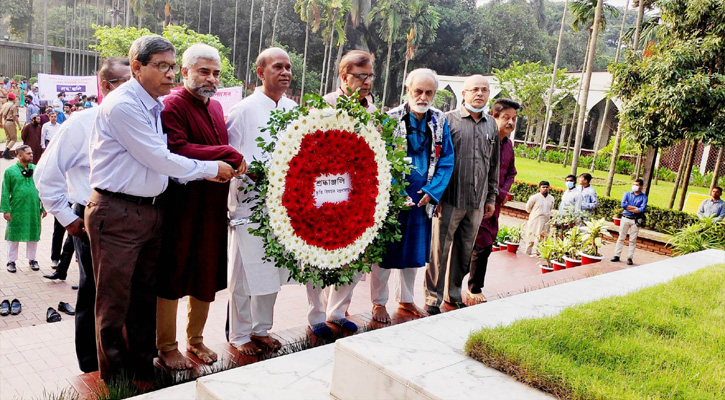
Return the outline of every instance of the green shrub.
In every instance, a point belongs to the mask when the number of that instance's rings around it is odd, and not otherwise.
[[[580,156],[578,161],[578,165],[581,167],[589,168],[590,164],[591,165],[593,158],[592,156]]]
[[[559,164],[563,162],[564,158],[564,153],[560,151],[556,150],[550,150],[546,152],[545,160],[548,162],[555,163]]]
[[[610,166],[611,161],[611,157],[604,157],[600,155],[595,161],[595,169],[597,170],[604,171],[608,171]]]
[[[648,205],[646,215],[646,229],[669,234],[697,220],[696,216],[684,212]],[[603,218],[610,222],[612,217],[621,207],[621,199],[599,196],[598,198],[599,204],[592,214],[592,219],[598,219]],[[538,183],[527,183],[520,181],[515,181],[510,191],[515,201],[527,202],[529,197],[538,192]],[[563,190],[552,187],[549,194],[553,196],[555,200],[555,207],[559,206]]]
[[[658,179],[664,181],[670,182],[674,182],[676,179],[676,173],[665,167],[660,167],[658,170]]]
[[[725,250],[725,224],[710,217],[693,223],[679,230],[672,235],[668,243],[672,246],[674,255],[682,255],[708,249],[721,249]]]
[[[631,174],[634,169],[634,165],[628,161],[624,160],[617,160],[615,168],[615,172],[619,174]]]

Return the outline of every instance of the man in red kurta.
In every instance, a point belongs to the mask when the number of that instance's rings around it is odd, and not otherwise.
[[[187,326],[187,350],[206,363],[213,363],[218,355],[204,345],[202,335],[210,303],[214,300],[216,292],[226,288],[227,276],[227,198],[230,184],[209,181],[177,182],[172,180],[163,196],[164,217],[162,247],[158,266],[157,343],[160,359],[171,369],[192,368],[191,362],[179,352],[176,337],[176,318],[178,299],[189,295],[189,318]],[[187,48],[182,57],[183,89],[166,97],[161,117],[164,132],[168,135],[168,146],[171,151],[184,156],[202,160],[225,160],[241,173],[246,172],[247,167],[241,154],[228,145],[228,136],[221,105],[218,101],[211,99],[219,86],[220,58],[217,50],[208,45],[197,44]]]

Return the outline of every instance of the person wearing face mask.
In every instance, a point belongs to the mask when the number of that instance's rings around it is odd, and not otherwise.
[[[565,184],[567,188],[562,195],[561,201],[559,207],[559,213],[565,213],[573,211],[580,211],[581,209],[582,197],[580,192],[575,188],[576,176],[569,174],[565,179]]]
[[[627,265],[633,265],[633,258],[636,246],[636,241],[639,230],[642,224],[642,217],[646,210],[648,199],[647,195],[642,192],[643,183],[643,179],[636,179],[633,183],[630,191],[625,193],[621,202],[621,206],[624,210],[622,214],[623,217],[620,224],[620,230],[618,239],[616,243],[615,256],[610,260],[613,262],[618,262],[622,253],[624,244],[625,237],[629,234],[629,247]]]
[[[40,124],[40,119],[39,114],[35,113],[30,116],[30,121],[23,128],[21,134],[21,139],[24,145],[30,146],[33,152],[33,164],[38,164],[42,152],[41,139],[42,128]]]
[[[32,177],[36,166],[31,163],[33,156],[32,148],[26,145],[21,145],[16,150],[18,162],[5,170],[2,186],[2,196],[0,202],[0,211],[7,222],[7,227],[5,233],[5,239],[8,244],[7,258],[8,256],[7,270],[12,273],[16,272],[16,264],[20,242],[26,242],[26,256],[29,262],[29,267],[35,271],[40,270],[36,259],[37,245],[40,238],[41,218],[45,217],[46,213],[42,206]]]
[[[163,195],[162,243],[157,269],[157,326],[156,341],[159,357],[170,369],[192,368],[193,364],[178,350],[176,327],[178,300],[185,296],[189,296],[186,336],[187,342],[186,349],[205,363],[210,364],[217,360],[217,354],[203,343],[203,332],[210,304],[215,298],[216,292],[227,288],[227,248],[228,230],[226,222],[226,204],[230,184],[202,180],[180,184],[170,179],[169,186]],[[245,173],[247,167],[241,154],[230,146],[221,104],[212,98],[219,87],[221,68],[219,51],[207,44],[194,44],[182,54],[183,89],[166,97],[161,115],[163,130],[167,134],[169,150],[173,153],[200,160],[222,160]]]
[[[509,99],[503,98],[495,101],[489,112],[493,117],[498,127],[498,133],[500,144],[498,193],[496,200],[494,214],[489,218],[482,219],[478,230],[471,260],[466,304],[471,305],[487,302],[482,290],[484,285],[489,255],[492,251],[492,246],[498,232],[501,207],[507,202],[509,191],[517,174],[513,144],[509,136],[516,129],[517,112],[520,108],[519,103]]]
[[[498,128],[495,119],[490,115],[483,112],[488,100],[490,90],[488,80],[481,75],[473,75],[464,81],[463,104],[457,109],[446,113],[446,117],[449,122],[455,154],[455,164],[451,178],[438,206],[438,213],[433,222],[433,235],[431,261],[427,269],[425,283],[427,308],[434,313],[442,306],[456,308],[464,307],[461,290],[463,279],[470,269],[471,257],[477,233],[482,220],[490,218],[494,215],[499,183],[499,151],[500,141]]]
[[[407,139],[407,156],[412,160],[411,171],[405,178],[409,184],[406,188],[409,208],[402,211],[398,216],[402,239],[390,245],[380,265],[372,265],[371,282],[371,294],[373,305],[373,318],[380,322],[389,322],[390,318],[386,308],[388,297],[388,281],[392,270],[397,270],[396,297],[398,308],[419,317],[426,315],[414,302],[414,286],[417,269],[423,267],[430,261],[432,225],[432,216],[449,182],[454,166],[454,149],[451,139],[449,126],[444,113],[431,106],[438,86],[438,78],[435,72],[429,69],[415,69],[407,76],[406,85],[409,97],[408,102],[389,111],[388,115],[397,123],[394,133],[395,137]],[[429,311],[439,311],[437,305]]]

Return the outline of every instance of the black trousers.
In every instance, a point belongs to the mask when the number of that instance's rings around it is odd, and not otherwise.
[[[482,292],[482,290],[484,283],[487,267],[489,257],[492,251],[492,246],[479,247],[475,246],[472,254],[468,287],[471,293],[477,294]]]
[[[98,370],[98,362],[95,329],[95,300],[96,292],[92,261],[90,243],[88,237],[84,232],[83,237],[72,237],[79,263],[79,270],[80,276],[76,307],[75,324],[75,343],[76,353],[80,369],[85,373],[93,372]],[[85,206],[76,203],[73,208],[76,215],[83,219]]]
[[[67,230],[60,224],[58,220],[54,218],[54,227],[52,239],[51,260],[56,261],[60,261],[56,270],[58,273],[65,276],[69,268],[74,252],[74,245],[72,237],[69,235],[64,239]]]

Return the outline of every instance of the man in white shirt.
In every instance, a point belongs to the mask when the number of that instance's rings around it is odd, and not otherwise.
[[[43,125],[41,131],[41,145],[42,149],[46,149],[46,148],[61,126],[61,124],[57,123],[57,115],[55,111],[48,112],[49,122]]]
[[[245,193],[244,189],[252,183],[254,176],[246,176],[233,180],[230,189],[229,211],[231,220],[242,222],[232,227],[229,252],[229,289],[231,294],[229,314],[230,325],[229,340],[242,354],[254,355],[266,350],[277,350],[282,345],[267,332],[272,328],[274,304],[282,283],[287,281],[288,271],[264,260],[264,247],[262,238],[250,234],[248,230],[255,225],[243,221],[251,215],[252,202],[244,202],[255,193]],[[230,145],[240,152],[248,163],[268,158],[257,145],[256,138],[261,137],[271,141],[268,131],[260,131],[266,127],[272,111],[293,108],[298,104],[284,96],[292,79],[290,58],[281,48],[268,48],[258,55],[256,62],[256,71],[263,84],[254,93],[233,107],[226,123]]]
[[[180,67],[176,64],[175,49],[167,39],[157,35],[148,35],[136,39],[128,50],[133,78],[109,94],[99,108],[89,144],[91,194],[84,214],[85,226],[90,239],[96,288],[96,331],[100,377],[106,381],[122,374],[133,380],[148,381],[154,378],[153,359],[157,353],[155,342],[156,318],[155,268],[161,244],[162,213],[157,197],[167,188],[169,176],[185,182],[205,178],[226,182],[237,174],[232,167],[221,161],[196,161],[169,152],[159,116],[164,106],[159,97],[169,94]]]
[[[584,173],[579,176],[579,186],[577,186],[577,189],[581,195],[581,209],[590,213],[593,213],[594,209],[598,206],[598,198],[597,194],[595,190],[590,184],[592,177],[592,175],[588,173]]]
[[[92,190],[89,183],[90,167],[88,150],[91,133],[99,108],[95,108],[74,114],[58,131],[53,142],[49,145],[34,174],[34,178],[39,191],[39,196],[44,206],[66,230],[72,236],[80,267],[80,275],[75,318],[75,337],[76,353],[80,369],[85,373],[97,371],[98,367],[95,332],[95,322],[94,309],[96,292],[89,238],[85,232],[83,217],[86,204]],[[122,83],[130,80],[130,69],[128,59],[115,57],[104,61],[98,73],[100,81],[100,90],[104,97]],[[62,273],[65,278],[65,271],[56,270],[56,274]],[[73,203],[72,209],[69,203]]]
[[[581,210],[582,197],[580,192],[576,189],[576,176],[570,173],[565,179],[565,184],[568,189],[563,192],[559,208],[559,213],[564,213]]]

